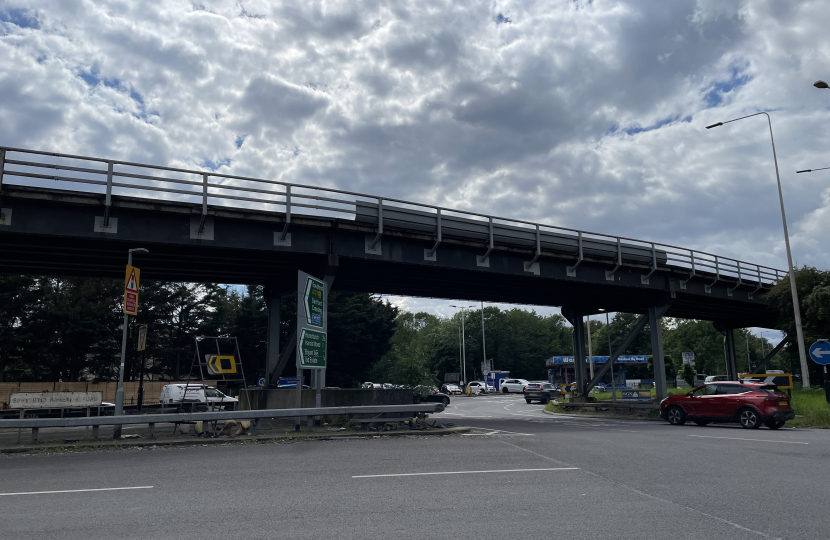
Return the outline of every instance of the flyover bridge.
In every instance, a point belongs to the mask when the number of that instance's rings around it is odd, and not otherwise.
[[[752,326],[775,327],[775,317],[761,295],[787,273],[774,268],[671,245],[506,218],[333,189],[218,173],[5,147],[0,148],[0,273],[119,278],[123,276],[126,250],[137,247],[149,248],[149,255],[135,255],[143,277],[149,280],[262,284],[269,293],[268,370],[274,382],[295,348],[289,341],[282,356],[278,354],[279,297],[295,289],[298,269],[338,282],[336,290],[560,307],[572,324],[583,316],[611,310],[642,314],[638,331],[651,322],[653,349],[662,362],[662,341],[657,320],[663,316],[712,320],[731,344],[732,329]],[[604,375],[601,369],[593,381],[586,380],[582,324],[574,324],[577,383],[586,390]],[[729,376],[737,377],[733,343],[728,354]],[[658,393],[665,394],[665,382],[657,374]]]

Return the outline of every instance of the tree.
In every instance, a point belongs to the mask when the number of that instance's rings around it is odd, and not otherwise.
[[[817,340],[830,338],[830,270],[822,271],[812,267],[803,266],[795,269],[794,273],[802,318],[802,328],[806,347]],[[801,369],[797,341],[789,277],[784,277],[767,293],[766,298],[769,305],[778,318],[777,329],[783,331],[790,339],[785,348],[785,368],[792,373],[800,373]],[[821,366],[808,360],[808,367],[811,380],[821,380],[823,375]]]

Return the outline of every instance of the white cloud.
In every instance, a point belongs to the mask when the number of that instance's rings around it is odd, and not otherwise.
[[[795,259],[827,269],[828,171],[795,176],[794,170],[830,166],[826,152],[830,138],[830,93],[812,88],[813,80],[830,78],[830,6],[820,1],[546,1],[273,2],[259,1],[49,2],[45,0],[0,0],[0,144],[172,165],[212,165],[228,172],[333,187],[687,246],[783,268],[786,264],[769,134],[762,116],[707,131],[705,125],[763,110],[771,111]]]

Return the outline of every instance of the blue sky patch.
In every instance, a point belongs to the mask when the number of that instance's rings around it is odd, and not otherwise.
[[[692,116],[687,116],[681,119],[679,115],[677,116],[669,117],[661,120],[650,126],[645,127],[638,125],[623,129],[617,124],[611,127],[606,134],[611,135],[618,133],[624,133],[627,135],[633,135],[658,129],[666,125],[679,121],[688,123],[692,121]]]
[[[234,142],[235,145],[237,149],[241,148],[244,142],[247,137],[247,134],[238,134]]]
[[[231,159],[227,157],[216,161],[213,161],[205,158],[199,166],[215,171],[220,168],[224,166],[229,166],[231,162]]]
[[[707,89],[703,99],[708,108],[715,107],[721,104],[726,94],[736,88],[744,85],[751,80],[750,76],[739,72],[737,68],[733,68],[730,77],[728,81],[717,82]]]
[[[4,22],[13,24],[21,28],[27,28],[38,29],[39,25],[38,21],[34,13],[20,8],[8,8],[4,9],[0,9],[0,22]]]
[[[498,13],[496,17],[494,19],[497,25],[498,24],[508,24],[512,22],[511,18],[505,17],[502,13]]]

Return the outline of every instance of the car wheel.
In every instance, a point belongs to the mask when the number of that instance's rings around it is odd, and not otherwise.
[[[507,387],[503,388],[503,393],[506,394],[508,393],[508,389],[506,388]]]
[[[739,421],[742,427],[748,429],[756,429],[760,427],[761,422],[759,414],[754,409],[746,408],[739,411]]]
[[[531,404],[531,401],[533,400],[527,399],[526,398],[526,403],[529,404]]]
[[[548,399],[544,398],[541,400],[541,404],[546,405],[549,401]]]
[[[670,424],[675,425],[681,425],[685,424],[686,420],[686,415],[682,408],[678,406],[672,406],[667,412],[667,418]]]
[[[450,404],[450,399],[446,397],[442,399],[442,403],[443,402],[445,406]]]
[[[778,421],[772,420],[765,423],[765,425],[770,429],[778,429],[784,426],[785,425],[785,421]]]
[[[695,420],[694,423],[699,426],[703,427],[708,425],[710,423],[709,421],[701,420]]]

